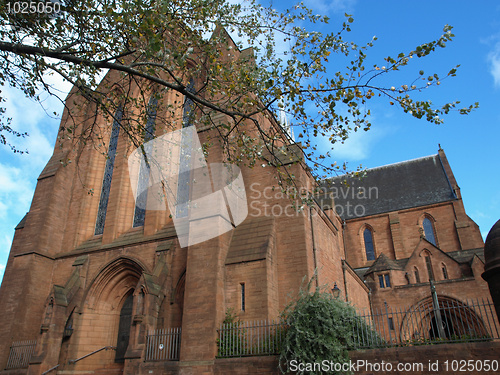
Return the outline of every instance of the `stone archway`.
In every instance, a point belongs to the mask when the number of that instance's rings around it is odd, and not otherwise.
[[[70,370],[81,371],[91,371],[102,368],[123,370],[124,354],[127,349],[130,328],[134,290],[144,270],[143,266],[131,258],[120,257],[111,262],[100,270],[88,289],[84,300],[84,304],[80,313],[77,327],[75,323],[73,338],[74,344],[69,347],[67,360],[71,361],[105,347],[117,347],[117,351],[113,350],[103,350],[70,366]]]

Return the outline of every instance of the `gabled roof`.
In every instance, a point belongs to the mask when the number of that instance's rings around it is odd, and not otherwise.
[[[337,212],[343,219],[349,219],[433,204],[457,199],[448,179],[441,160],[438,154],[375,168],[368,169],[363,177],[345,176],[340,176],[321,182],[321,186],[333,195]]]
[[[376,260],[368,270],[366,271],[365,276],[371,273],[389,270],[404,270],[404,266],[399,261],[390,259],[384,254],[382,253]]]

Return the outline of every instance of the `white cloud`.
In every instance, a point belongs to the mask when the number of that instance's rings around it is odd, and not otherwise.
[[[499,89],[500,85],[500,33],[491,36],[485,39],[482,39],[481,42],[490,46],[492,46],[490,51],[487,56],[487,60],[489,67],[490,72],[493,77],[494,86]]]
[[[495,87],[499,88],[500,86],[500,43],[498,43],[494,51],[493,51],[489,54],[488,58],[490,65],[490,72],[493,76],[494,82]]]
[[[332,153],[334,159],[338,161],[344,160],[355,161],[359,161],[367,159],[370,155],[372,150],[379,139],[381,139],[386,133],[386,131],[379,123],[378,126],[373,128],[368,131],[359,130],[356,132],[352,132],[347,140],[343,143],[338,143],[334,145]]]
[[[309,0],[305,2],[306,6],[307,6],[317,12],[320,12],[324,14],[331,12],[338,13],[352,12],[357,1],[358,0]]]
[[[29,154],[13,154],[6,146],[0,147],[0,218],[2,222],[0,229],[0,279],[2,278],[7,258],[11,245],[15,227],[29,209],[34,192],[38,176],[51,155],[60,119],[48,117],[47,113],[51,114],[55,111],[61,113],[62,105],[59,100],[45,93],[41,94],[43,101],[42,105],[26,98],[22,92],[14,88],[3,86],[1,94],[7,101],[3,104],[6,109],[6,116],[12,118],[11,127],[20,132],[26,132],[30,135],[26,139],[9,137],[9,142],[15,145],[19,150],[28,150]],[[65,97],[70,88],[68,84],[56,77],[48,77],[48,82],[56,89],[61,98]]]

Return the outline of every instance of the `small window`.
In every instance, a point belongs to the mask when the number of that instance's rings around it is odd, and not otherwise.
[[[241,311],[245,311],[245,284],[243,283],[240,284],[241,294]]]
[[[425,217],[423,221],[423,226],[425,238],[431,243],[436,246],[436,242],[435,237],[433,226],[431,221],[429,218]]]
[[[385,279],[385,283],[386,287],[391,287],[390,279],[389,274],[385,274],[387,275],[384,275]]]
[[[429,255],[426,255],[425,257],[426,265],[428,273],[429,280],[434,280],[434,276],[431,259]]]
[[[446,280],[449,278],[448,275],[447,269],[445,264],[443,262],[442,267],[443,279]]]
[[[394,322],[393,317],[389,317],[388,320],[388,325],[390,330],[395,330],[394,326]]]
[[[382,275],[378,275],[379,283],[380,288],[390,288],[391,286],[390,278],[389,274],[386,274]]]
[[[368,228],[366,228],[363,233],[364,239],[365,250],[367,261],[375,260],[375,255],[372,231]]]

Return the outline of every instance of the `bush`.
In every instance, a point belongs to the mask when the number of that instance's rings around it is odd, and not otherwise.
[[[289,362],[294,359],[298,363],[320,363],[324,360],[341,364],[349,361],[347,348],[354,347],[358,339],[357,332],[371,332],[370,328],[361,318],[357,317],[353,307],[319,288],[315,288],[313,292],[310,292],[311,282],[308,283],[307,290],[301,288],[298,300],[286,308],[283,316],[289,326],[283,341],[280,356],[280,369],[284,374],[289,370]],[[322,374],[320,370],[306,370],[297,372],[300,374]]]

